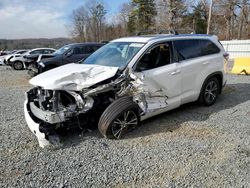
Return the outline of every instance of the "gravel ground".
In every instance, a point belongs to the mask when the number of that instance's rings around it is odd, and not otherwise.
[[[139,127],[128,135],[126,139],[117,141],[102,138],[97,130],[90,133],[75,133],[64,138],[61,146],[44,149],[39,148],[36,138],[29,130],[24,119],[23,110],[24,92],[29,88],[28,79],[25,71],[15,71],[5,67],[0,67],[0,132],[1,136],[0,157],[0,187],[133,187],[250,187],[250,125],[250,77],[228,75],[228,83],[216,104],[210,107],[204,107],[194,104],[189,104],[175,110],[147,120]]]

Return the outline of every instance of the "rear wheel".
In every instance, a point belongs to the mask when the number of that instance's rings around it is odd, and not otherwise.
[[[22,70],[24,67],[23,63],[20,61],[17,61],[13,62],[13,68],[16,70]]]
[[[218,96],[220,90],[220,86],[217,78],[215,77],[211,77],[213,78],[208,79],[205,83],[202,89],[199,101],[204,105],[209,106],[214,104],[215,103]]]
[[[110,105],[103,113],[100,119],[98,124],[98,128],[102,135],[105,137],[112,139],[119,139],[123,138],[128,131],[134,128],[138,125],[139,121],[138,114],[138,106],[135,102],[134,103],[130,97],[125,97],[117,100]]]

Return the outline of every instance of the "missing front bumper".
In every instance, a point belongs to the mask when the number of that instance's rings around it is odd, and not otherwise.
[[[29,103],[31,112],[39,119],[45,122],[52,124],[60,123],[66,121],[65,116],[65,111],[53,112],[48,111],[44,111],[37,107],[34,103],[35,102],[31,102]]]
[[[24,111],[25,119],[27,123],[29,128],[33,134],[37,137],[39,144],[40,147],[44,148],[46,146],[50,145],[50,143],[48,139],[46,139],[46,135],[44,133],[40,132],[40,128],[39,130],[40,125],[41,124],[37,123],[32,119],[30,114],[31,112],[28,107],[28,101],[27,99],[24,103]]]

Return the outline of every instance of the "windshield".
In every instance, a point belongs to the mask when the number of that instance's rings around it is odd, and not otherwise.
[[[65,46],[64,46],[54,52],[54,54],[62,54],[67,51],[67,50],[71,48],[71,45],[67,45]]]
[[[81,63],[87,64],[91,64],[102,65],[107,66],[118,67],[121,69],[125,68],[129,62],[137,53],[144,45],[144,43],[124,42],[112,42],[102,47],[91,55],[84,61]]]

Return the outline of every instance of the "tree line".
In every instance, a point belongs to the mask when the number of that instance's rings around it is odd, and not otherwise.
[[[148,31],[152,33],[167,30],[181,30],[181,32],[187,33],[192,31],[203,34],[203,33],[216,34],[221,40],[242,39],[247,39],[250,37],[249,24],[249,18],[250,0],[131,0],[130,2],[121,4],[117,14],[112,16],[108,13],[106,6],[102,1],[93,0],[87,2],[82,6],[73,11],[70,20],[69,31],[74,40],[83,42],[88,41],[93,41],[110,40],[121,37],[134,35],[138,32],[143,31]]]

